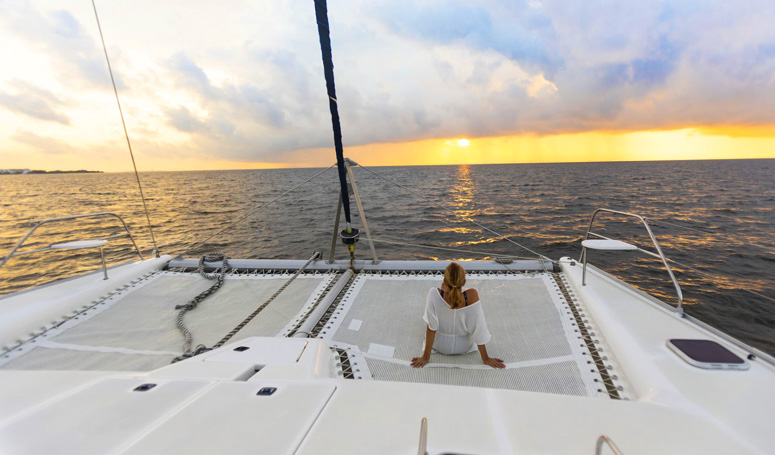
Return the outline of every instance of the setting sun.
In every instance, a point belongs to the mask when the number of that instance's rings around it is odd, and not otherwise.
[[[462,138],[457,140],[457,145],[461,147],[466,147],[470,145],[470,141],[469,140],[465,138]]]

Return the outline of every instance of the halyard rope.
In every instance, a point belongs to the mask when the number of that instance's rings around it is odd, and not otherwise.
[[[118,107],[123,128],[131,159],[142,202],[154,249],[154,255],[159,258],[159,253],[151,223],[148,210],[135,160],[127,130],[127,129],[114,78],[99,19],[95,2],[96,1],[92,0],[92,3],[99,32],[114,92]]]

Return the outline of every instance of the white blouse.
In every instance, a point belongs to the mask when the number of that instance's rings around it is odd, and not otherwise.
[[[436,287],[430,289],[427,297],[425,311],[423,319],[431,330],[436,331],[433,349],[442,354],[460,354],[474,351],[477,345],[484,345],[490,341],[491,335],[487,327],[482,307],[481,301],[456,309],[449,308]]]

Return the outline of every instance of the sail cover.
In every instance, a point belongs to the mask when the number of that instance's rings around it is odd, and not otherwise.
[[[324,68],[324,73],[329,101],[329,106],[331,114],[338,171],[341,189],[342,201],[345,215],[345,219],[348,225],[351,223],[349,199],[347,180],[347,175],[344,163],[342,138],[335,86],[329,24],[327,14],[327,4],[326,0],[314,0],[317,24]]]

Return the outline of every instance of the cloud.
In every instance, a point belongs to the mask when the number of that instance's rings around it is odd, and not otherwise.
[[[225,83],[220,87],[213,86],[204,70],[190,57],[185,53],[179,52],[170,58],[168,67],[180,84],[194,94],[203,107],[212,108],[219,110],[226,109],[239,116],[245,115],[262,125],[277,128],[282,127],[285,122],[285,114],[278,104],[275,96],[269,91],[263,90],[248,82],[242,82],[237,84]]]
[[[70,124],[69,118],[65,115],[57,110],[66,105],[61,99],[48,90],[36,86],[19,80],[13,80],[8,84],[13,88],[15,93],[11,93],[4,91],[0,91],[0,105],[12,111],[18,112],[30,117],[40,120],[51,121],[66,125]]]
[[[486,137],[527,133],[540,135],[601,130],[639,130],[719,125],[747,126],[772,125],[775,90],[775,3],[768,0],[734,3],[718,0],[673,2],[593,0],[573,3],[558,0],[528,1],[353,1],[331,0],[329,10],[338,99],[345,146],[454,137]],[[195,2],[185,12],[144,0],[131,5],[112,4],[101,11],[130,133],[138,131],[138,143],[162,149],[175,146],[194,154],[246,161],[285,162],[299,150],[333,147],[332,132],[313,8],[304,2],[270,2],[257,6],[234,4],[226,8]],[[45,56],[63,92],[37,82],[14,86],[8,79],[29,80],[13,74],[13,67],[0,77],[0,103],[10,111],[59,127],[69,122],[73,128],[104,128],[106,137],[116,129],[85,120],[88,109],[115,116],[102,50],[90,9],[58,2],[53,10],[33,2],[0,2],[0,25],[34,54]],[[58,134],[53,130],[34,130],[44,138]]]
[[[210,129],[207,123],[200,119],[193,116],[189,110],[182,106],[178,106],[177,108],[171,108],[164,110],[170,124],[179,131],[189,133],[207,133]]]
[[[167,65],[176,77],[179,83],[197,93],[204,98],[209,99],[214,96],[214,91],[208,78],[203,69],[196,64],[185,52],[178,52],[170,57]]]
[[[0,24],[4,25],[18,37],[27,42],[34,51],[47,55],[53,62],[53,67],[62,79],[67,81],[68,86],[104,90],[109,88],[109,77],[98,36],[93,30],[84,28],[70,10],[61,9],[41,13],[30,2],[1,2],[0,7]],[[124,87],[121,77],[115,81],[120,88]]]
[[[24,130],[19,130],[10,138],[14,141],[28,145],[43,153],[52,155],[63,154],[76,150],[76,148],[68,145],[67,143],[51,137],[40,136],[30,131]]]
[[[493,50],[527,67],[540,69],[550,80],[562,64],[560,56],[553,49],[555,31],[551,19],[540,10],[520,1],[511,2],[505,7],[485,2],[475,5],[459,2],[435,1],[420,3],[404,0],[384,3],[376,7],[382,21],[394,33],[424,40],[441,45],[460,43],[479,51]]]

